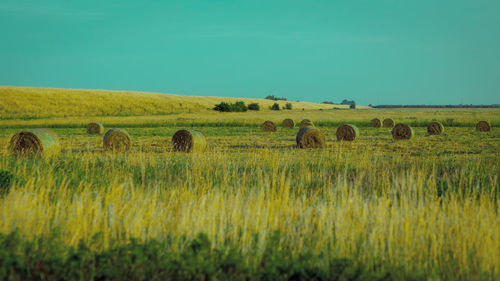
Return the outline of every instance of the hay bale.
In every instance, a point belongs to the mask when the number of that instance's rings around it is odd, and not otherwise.
[[[383,121],[383,127],[389,128],[393,128],[395,125],[395,123],[393,119],[389,118],[385,118]]]
[[[178,130],[172,138],[173,149],[174,151],[189,152],[202,152],[206,150],[207,144],[206,139],[202,133],[198,131],[192,130]]]
[[[405,124],[399,123],[395,125],[392,131],[392,135],[395,140],[407,140],[411,139],[412,136],[414,136],[414,129],[409,126]]]
[[[433,121],[428,124],[427,132],[431,135],[438,135],[443,133],[444,131],[444,127],[441,122]]]
[[[322,148],[326,147],[326,139],[324,134],[318,129],[312,126],[307,126],[300,129],[296,137],[296,141],[298,149],[299,148]]]
[[[299,128],[301,129],[308,126],[313,126],[314,128],[314,125],[312,121],[308,119],[305,119],[301,121]]]
[[[275,124],[271,121],[265,121],[262,125],[261,127],[263,132],[276,132],[277,130],[277,128]]]
[[[479,121],[476,125],[476,131],[481,132],[486,132],[491,131],[491,126],[489,122],[487,121]]]
[[[282,123],[282,127],[285,128],[294,128],[295,124],[293,120],[288,118],[286,119],[284,119]]]
[[[103,146],[105,150],[109,151],[113,151],[117,152],[120,151],[122,152],[130,150],[131,144],[131,138],[130,136],[125,130],[121,129],[111,129],[104,135],[103,142]]]
[[[371,123],[371,127],[379,128],[381,127],[381,123],[380,119],[376,118],[375,118],[370,121]]]
[[[55,155],[60,153],[60,146],[58,138],[56,134],[52,131],[48,129],[29,129],[31,130],[22,131],[14,135],[11,139],[9,145],[9,151],[14,154],[21,156],[33,156],[37,155],[44,156]]]
[[[104,132],[104,127],[101,123],[97,122],[93,123],[91,123],[87,125],[87,133],[90,134],[103,134]]]
[[[359,134],[359,129],[354,125],[349,124],[345,124],[340,126],[339,126],[336,132],[336,136],[338,141],[343,141],[341,140],[348,141],[354,141]]]

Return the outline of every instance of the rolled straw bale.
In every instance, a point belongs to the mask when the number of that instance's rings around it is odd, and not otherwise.
[[[326,139],[324,134],[318,129],[313,126],[307,126],[300,129],[296,137],[296,141],[298,149],[299,148],[322,148],[326,147]]]
[[[121,129],[111,129],[107,131],[107,132],[104,136],[103,141],[103,145],[105,150],[110,151],[127,151],[130,149],[131,145],[131,138],[130,136],[125,130]]]
[[[370,121],[371,123],[371,127],[379,128],[381,127],[381,123],[380,119],[376,118],[375,118]]]
[[[201,132],[193,130],[178,130],[172,138],[173,149],[174,151],[191,152],[202,152],[206,150],[207,144],[205,136]]]
[[[273,121],[265,121],[262,125],[262,131],[267,132],[276,132],[277,130],[277,128]]]
[[[91,123],[87,125],[87,133],[90,134],[103,134],[104,132],[104,127],[101,123],[97,122],[93,123]]]
[[[285,128],[294,128],[295,124],[293,120],[289,118],[285,119],[284,119],[282,123],[282,127]]]
[[[336,136],[338,141],[344,140],[345,141],[354,141],[359,134],[359,132],[358,128],[354,125],[349,124],[345,124],[340,126],[339,126],[336,132]]]
[[[443,133],[444,131],[444,127],[441,122],[433,121],[428,124],[427,132],[431,135],[438,135]]]
[[[55,155],[60,153],[60,146],[58,138],[56,134],[52,131],[48,129],[29,129],[31,130],[22,131],[14,135],[11,139],[9,145],[9,151],[14,154],[22,156],[32,156],[39,155],[44,156]]]
[[[300,129],[301,129],[308,126],[314,126],[314,125],[312,121],[308,119],[305,119],[301,121],[300,125]]]
[[[395,140],[409,140],[413,135],[414,137],[414,129],[409,126],[405,124],[399,123],[395,125],[392,131],[392,135]]]
[[[383,121],[383,127],[390,128],[394,127],[395,125],[395,123],[393,119],[389,118],[385,118]]]
[[[489,122],[487,121],[479,121],[476,125],[476,131],[481,132],[487,132],[491,130],[491,126]]]

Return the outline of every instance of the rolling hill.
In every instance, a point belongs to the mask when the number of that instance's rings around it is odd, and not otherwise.
[[[222,101],[228,102],[243,101],[247,104],[255,102],[259,103],[262,111],[267,111],[275,101],[262,99],[191,96],[186,96],[170,94],[124,91],[67,89],[5,86],[0,86],[0,119],[25,119],[55,117],[84,116],[133,116],[156,115],[166,115],[175,113],[198,112],[206,112]],[[281,107],[290,102],[295,110],[327,109],[338,108],[348,108],[344,105],[332,105],[308,102],[278,101]]]

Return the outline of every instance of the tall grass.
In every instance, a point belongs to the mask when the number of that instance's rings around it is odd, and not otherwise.
[[[169,239],[174,242],[173,251],[181,251],[199,232],[206,233],[214,249],[230,245],[238,248],[251,264],[262,257],[270,234],[278,230],[282,235],[278,246],[295,254],[310,252],[315,254],[354,258],[357,262],[367,262],[376,258],[410,272],[415,271],[437,274],[464,274],[472,278],[483,272],[499,274],[500,248],[498,237],[500,231],[499,216],[498,159],[485,156],[471,158],[441,157],[375,156],[363,153],[350,153],[331,151],[314,152],[308,151],[255,149],[236,153],[225,150],[214,150],[205,154],[135,153],[119,155],[85,153],[49,159],[19,160],[3,155],[0,161],[0,168],[12,170],[17,176],[28,180],[23,184],[14,186],[0,201],[3,216],[0,221],[0,233],[16,231],[27,240],[55,232],[66,245],[75,246],[82,242],[98,252],[133,238],[143,241]]]

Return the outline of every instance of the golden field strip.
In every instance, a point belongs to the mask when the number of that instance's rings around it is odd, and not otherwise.
[[[198,112],[134,117],[60,117],[25,120],[13,118],[0,121],[0,170],[9,170],[24,181],[18,182],[0,200],[0,232],[5,234],[16,231],[27,240],[57,234],[66,245],[76,246],[82,242],[99,251],[134,238],[144,241],[151,239],[172,239],[178,251],[200,232],[208,234],[214,249],[228,244],[236,246],[246,255],[249,263],[257,262],[266,247],[267,237],[276,231],[281,233],[279,247],[298,253],[310,252],[315,254],[348,257],[360,262],[378,259],[403,268],[407,273],[420,272],[433,279],[495,280],[500,274],[500,186],[500,131],[497,126],[487,133],[475,132],[474,122],[485,119],[497,124],[500,120],[500,110],[321,110],[311,109],[274,112],[216,113],[203,109]],[[16,131],[31,127],[53,127],[60,139],[63,150],[60,155],[47,158],[24,159],[11,156],[7,150],[9,139]],[[446,126],[444,135],[428,136],[425,127],[415,127],[416,136],[408,141],[394,141],[388,128],[372,128],[362,125],[375,117],[391,117],[397,121],[423,123],[433,119],[455,123],[461,126]],[[102,136],[87,135],[84,126],[90,121],[100,121],[109,129],[108,123],[126,129],[133,138],[132,152],[113,154],[102,150]],[[312,119],[326,135],[328,148],[319,150],[295,149],[295,136],[299,128],[281,129],[279,121],[290,116],[297,122],[304,118]],[[205,153],[172,153],[171,137],[176,131],[186,127],[201,131],[207,137],[208,149]],[[360,136],[355,142],[336,142],[334,123],[359,122]],[[266,133],[259,131],[262,120],[272,120],[278,123],[278,133]]]

